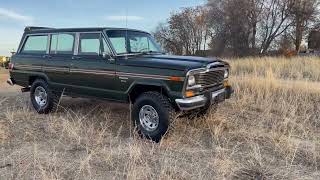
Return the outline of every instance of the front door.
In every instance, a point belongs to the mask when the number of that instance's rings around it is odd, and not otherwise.
[[[100,97],[106,99],[118,100],[118,94],[116,90],[115,75],[115,64],[114,59],[111,58],[111,52],[109,47],[102,35],[101,32],[93,32],[91,33],[78,33],[78,45],[75,56],[73,56],[70,72],[72,80],[73,92],[83,95],[88,96]]]

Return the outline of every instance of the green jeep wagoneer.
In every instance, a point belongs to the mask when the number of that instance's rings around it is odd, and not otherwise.
[[[140,135],[158,142],[168,129],[170,122],[174,119],[177,112],[187,112],[184,114],[203,116],[207,114],[212,106],[229,98],[233,92],[228,83],[229,69],[229,64],[214,58],[207,58],[165,55],[161,50],[150,34],[142,31],[117,28],[80,28],[60,29],[41,27],[26,27],[17,52],[12,58],[9,65],[10,77],[7,82],[11,85],[17,85],[22,86],[22,92],[30,92],[31,101],[34,108],[38,113],[48,113],[54,111],[62,94],[77,97],[91,97],[128,103],[132,103],[132,118]]]

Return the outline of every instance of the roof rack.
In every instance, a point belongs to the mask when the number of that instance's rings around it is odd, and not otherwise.
[[[36,30],[44,30],[49,29],[53,29],[55,28],[45,27],[40,27],[32,26],[28,26],[23,30],[26,32],[28,32]]]

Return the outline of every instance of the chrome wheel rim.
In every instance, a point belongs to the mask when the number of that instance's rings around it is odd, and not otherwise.
[[[47,93],[45,89],[42,87],[40,86],[36,88],[34,94],[35,99],[37,104],[41,107],[45,106],[47,102]]]
[[[159,116],[157,112],[153,107],[149,105],[145,105],[140,109],[139,116],[140,123],[142,127],[148,131],[153,131],[157,129],[159,124]]]

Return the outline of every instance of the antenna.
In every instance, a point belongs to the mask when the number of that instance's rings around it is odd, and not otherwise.
[[[129,54],[128,49],[128,8],[126,8],[126,21],[125,19],[126,26],[125,24],[126,31],[125,29],[126,33],[125,41],[126,51],[127,52],[125,58],[126,59],[128,59],[128,52]]]

